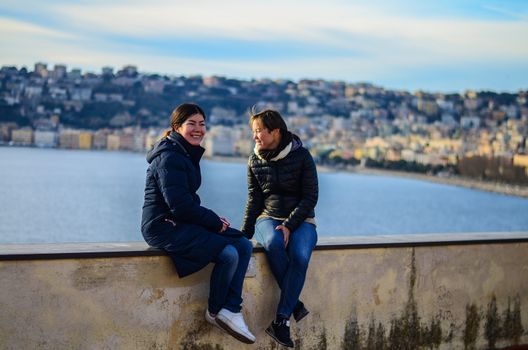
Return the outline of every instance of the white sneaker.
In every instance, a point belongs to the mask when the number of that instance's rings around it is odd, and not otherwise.
[[[253,344],[256,339],[254,335],[250,332],[244,320],[242,313],[234,313],[226,309],[222,308],[219,312],[215,320],[220,327],[226,331],[232,336],[238,340],[245,343],[249,344]]]
[[[216,321],[216,318],[212,316],[208,309],[206,309],[205,316],[206,321],[214,326],[219,328],[222,329]]]

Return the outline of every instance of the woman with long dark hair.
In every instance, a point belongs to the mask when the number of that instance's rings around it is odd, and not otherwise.
[[[147,155],[147,160],[150,165],[147,171],[141,229],[144,239],[151,246],[165,250],[172,259],[179,277],[185,277],[203,268],[211,262],[215,265],[211,274],[209,298],[205,317],[208,322],[223,329],[240,341],[251,344],[255,342],[255,336],[249,331],[241,312],[243,282],[252,252],[252,244],[241,232],[230,227],[229,222],[201,204],[197,191],[201,183],[200,160],[204,152],[200,144],[206,132],[204,111],[196,104],[185,103],[178,106],[171,114],[171,128]]]

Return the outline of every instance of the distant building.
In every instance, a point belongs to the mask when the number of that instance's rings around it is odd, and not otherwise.
[[[28,146],[33,144],[33,140],[34,134],[33,130],[29,128],[20,128],[22,129],[18,129],[12,130],[11,137],[11,142],[16,145]]]
[[[246,157],[250,155],[253,151],[255,143],[252,139],[245,138],[241,138],[235,141],[235,151],[236,155],[242,156]]]
[[[79,149],[80,147],[80,131],[76,130],[67,129],[62,131],[59,134],[59,146],[60,148],[69,149]]]
[[[155,130],[150,130],[145,137],[145,150],[150,150],[157,141],[162,137],[163,131]]]
[[[218,77],[214,76],[210,76],[208,77],[203,77],[203,81],[202,82],[204,86],[210,87],[214,87],[220,85],[220,81]]]
[[[120,150],[133,151],[135,150],[135,135],[130,133],[125,134],[119,135],[119,144],[118,149]]]
[[[133,151],[142,152],[145,150],[145,145],[146,135],[143,131],[139,130],[134,133],[133,150],[132,148]]]
[[[24,88],[24,93],[25,97],[30,98],[41,97],[43,89],[42,86],[28,86]]]
[[[119,150],[120,148],[120,135],[114,134],[109,134],[107,137],[107,149],[110,150]]]
[[[90,132],[80,132],[79,135],[79,149],[85,149],[87,150],[92,148],[92,146],[93,134]]]
[[[93,135],[93,149],[107,149],[107,140],[108,136],[110,133],[110,131],[106,129],[96,131]]]
[[[71,100],[78,101],[90,101],[91,99],[92,93],[92,89],[87,87],[73,87],[69,89],[69,91]]]
[[[54,67],[53,71],[51,73],[51,77],[57,80],[60,79],[66,78],[67,74],[67,69],[66,65],[56,64]]]
[[[110,67],[107,66],[102,68],[102,75],[105,76],[113,76],[114,74],[114,69],[111,67]]]
[[[208,134],[204,142],[205,142],[206,155],[209,156],[221,155],[226,156],[235,156],[235,143],[237,139],[235,133],[232,129],[222,126],[216,126],[211,129]]]
[[[120,72],[127,76],[132,77],[136,76],[138,73],[137,66],[131,65],[125,65]]]
[[[513,157],[513,164],[516,166],[524,167],[525,169],[526,175],[528,175],[528,155],[524,154],[515,154]]]
[[[81,79],[82,77],[82,73],[81,69],[72,69],[68,74],[68,78],[73,80],[77,79]]]
[[[461,127],[466,128],[478,128],[480,125],[480,118],[476,116],[465,116],[460,119],[460,123]]]
[[[144,91],[146,92],[158,94],[162,94],[164,91],[164,87],[165,89],[166,82],[162,80],[148,80],[143,82]]]
[[[55,86],[53,86],[49,88],[49,93],[52,99],[59,100],[61,101],[69,99],[68,98],[68,93],[66,89],[66,88]]]
[[[40,62],[36,62],[34,68],[34,72],[39,76],[43,78],[49,77],[48,76],[47,64]]]
[[[58,134],[56,131],[40,130],[36,130],[34,133],[34,143],[36,147],[48,148],[52,148],[57,147],[58,141]]]
[[[12,140],[12,131],[18,127],[19,126],[15,123],[11,122],[7,123],[0,123],[0,143],[6,143]]]

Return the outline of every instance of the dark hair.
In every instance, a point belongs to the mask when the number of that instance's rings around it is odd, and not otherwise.
[[[253,107],[250,113],[250,127],[255,120],[259,120],[268,131],[271,131],[275,129],[279,129],[284,132],[287,131],[287,126],[285,122],[280,113],[274,110],[269,109],[256,113],[256,111]]]
[[[170,118],[170,129],[164,132],[163,137],[169,136],[171,132],[176,130],[178,128],[191,116],[197,114],[201,114],[206,120],[206,116],[204,112],[201,107],[196,104],[190,103],[183,103],[176,107],[172,112]]]
[[[176,107],[171,114],[170,122],[170,126],[172,130],[179,128],[187,119],[193,115],[198,114],[202,115],[205,121],[206,117],[204,112],[201,107],[196,104],[190,103],[183,103]]]

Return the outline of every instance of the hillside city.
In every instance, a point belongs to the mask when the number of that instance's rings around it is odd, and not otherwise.
[[[369,83],[353,83],[319,80],[240,80],[217,76],[172,76],[142,73],[134,66],[126,66],[116,72],[110,67],[104,67],[99,74],[86,72],[58,64],[49,69],[46,63],[36,63],[33,70],[8,66],[0,68],[0,145],[139,151],[148,150],[168,126],[170,113],[181,102],[194,102],[203,107],[207,115],[208,132],[205,140],[206,156],[222,156],[245,157],[252,151],[253,143],[248,121],[249,110],[276,109],[283,115],[292,131],[299,135],[318,163],[341,168],[357,166],[384,168],[449,176],[454,174],[481,179],[528,185],[527,137],[528,133],[528,91],[501,93],[486,91],[468,91],[453,94],[387,90]]]

